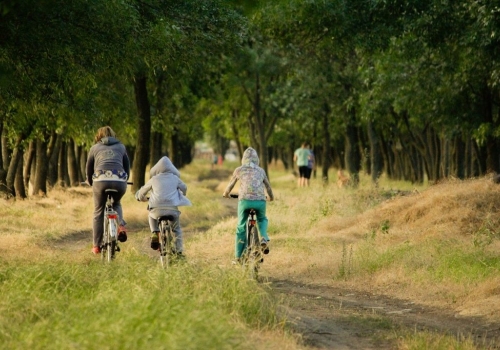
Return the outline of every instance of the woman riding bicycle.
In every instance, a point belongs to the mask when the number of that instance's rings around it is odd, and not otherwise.
[[[117,191],[112,194],[113,200],[113,208],[118,213],[119,219],[118,240],[124,243],[127,239],[126,229],[125,227],[126,223],[123,218],[122,207],[120,201],[127,189],[127,180],[130,174],[130,162],[124,145],[116,138],[116,134],[109,125],[98,129],[95,138],[95,144],[90,148],[87,159],[86,166],[86,172],[87,182],[92,186],[94,202],[93,231],[93,247],[92,251],[95,255],[100,253],[103,235],[103,212],[105,207],[107,196],[104,191],[107,189],[113,189]]]
[[[245,248],[246,236],[246,222],[250,209],[256,210],[257,224],[261,236],[263,237],[261,243],[262,249],[266,255],[269,251],[268,242],[270,240],[267,233],[268,221],[266,214],[266,203],[265,188],[267,191],[270,201],[274,201],[274,197],[270,183],[264,170],[259,165],[259,159],[257,153],[253,148],[249,147],[244,152],[241,161],[242,165],[235,169],[231,179],[223,194],[227,198],[238,180],[241,180],[238,196],[238,222],[236,230],[235,249],[235,258],[239,260]]]
[[[191,202],[185,196],[187,192],[187,186],[180,178],[180,173],[167,156],[164,156],[151,168],[150,173],[151,177],[149,181],[136,192],[135,196],[138,201],[148,201],[147,193],[150,192],[148,205],[150,229],[152,233],[151,238],[151,248],[158,251],[159,245],[159,232],[158,217],[170,215],[174,217],[172,228],[175,235],[176,254],[181,257],[183,253],[183,241],[182,232],[179,220],[180,212],[177,206],[190,206]]]

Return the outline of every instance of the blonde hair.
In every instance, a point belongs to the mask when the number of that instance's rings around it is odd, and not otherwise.
[[[102,138],[107,137],[116,137],[116,135],[112,128],[109,126],[106,126],[99,128],[97,131],[94,139],[96,144],[97,143],[100,142]]]

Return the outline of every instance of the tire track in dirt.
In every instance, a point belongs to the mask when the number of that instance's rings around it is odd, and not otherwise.
[[[405,329],[409,331],[429,331],[473,340],[476,345],[482,349],[500,349],[500,324],[490,323],[480,317],[467,317],[455,315],[451,310],[433,308],[408,301],[361,291],[355,291],[337,287],[308,284],[302,284],[287,280],[271,280],[270,285],[273,291],[285,301],[282,309],[294,330],[301,334],[305,345],[314,349],[388,349],[397,348],[397,339],[386,339],[385,334],[392,329]]]

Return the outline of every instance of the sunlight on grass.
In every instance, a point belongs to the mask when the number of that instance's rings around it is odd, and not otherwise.
[[[421,331],[410,334],[409,333],[401,338],[399,342],[399,349],[418,350],[440,350],[444,349],[465,350],[474,350],[478,349],[471,339],[463,339],[463,337],[458,336],[450,336],[438,334],[428,331]]]
[[[87,265],[54,261],[45,261],[33,264],[13,264],[1,261],[0,292],[3,297],[0,303],[0,341],[4,348],[56,349],[71,348],[78,343],[84,348],[91,348],[96,344],[106,344],[106,348],[143,348],[147,347],[175,349],[198,348],[225,349],[242,348],[253,348],[245,339],[246,325],[261,328],[273,328],[280,324],[271,295],[264,288],[256,286],[254,282],[241,277],[237,270],[225,271],[209,266],[201,267],[188,264],[180,264],[166,272],[139,255],[130,254],[121,264],[104,265],[96,260]],[[50,333],[46,330],[50,324]]]
[[[337,188],[333,170],[328,184],[313,178],[310,188],[297,188],[295,175],[279,166],[270,165],[270,177],[276,201],[267,203],[271,254],[267,255],[259,273],[264,283],[257,284],[242,277],[241,270],[232,266],[237,201],[220,196],[238,163],[228,163],[213,169],[209,162],[194,162],[181,171],[181,178],[188,184],[188,195],[194,206],[181,208],[187,261],[164,273],[159,268],[156,253],[150,251],[146,203],[136,201],[129,190],[122,201],[125,217],[129,224],[129,238],[115,264],[107,266],[91,255],[92,194],[89,188],[61,189],[52,190],[47,197],[34,200],[0,202],[4,211],[0,223],[4,232],[0,237],[0,291],[3,297],[0,303],[0,342],[6,348],[74,348],[78,343],[81,348],[94,348],[95,344],[112,341],[108,348],[183,348],[244,349],[248,347],[245,338],[259,339],[256,348],[301,348],[295,337],[290,336],[277,310],[280,304],[267,287],[267,280],[292,280],[298,282],[366,289],[430,305],[452,305],[462,312],[494,317],[499,306],[495,304],[500,278],[499,236],[496,230],[500,223],[496,208],[500,208],[500,191],[485,179],[460,182],[454,180],[429,187],[396,182],[383,178],[375,188],[367,175],[362,174],[359,188]],[[411,334],[389,329],[402,339],[401,348],[469,348],[466,342],[419,331]],[[388,330],[383,323],[372,320],[374,328]],[[474,309],[478,301],[484,301],[483,311]]]

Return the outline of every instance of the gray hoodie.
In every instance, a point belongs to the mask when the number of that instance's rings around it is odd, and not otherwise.
[[[149,191],[149,209],[160,208],[170,208],[180,206],[190,206],[192,205],[189,199],[185,196],[187,192],[187,186],[180,178],[180,173],[172,163],[168,157],[164,156],[151,168],[150,173],[151,177],[149,181],[136,192],[135,196],[138,201],[147,201],[147,195]]]
[[[86,174],[87,180],[91,186],[94,179],[94,175],[98,175],[101,171],[111,171],[118,176],[119,173],[121,181],[126,181],[130,176],[130,162],[125,147],[118,139],[111,137],[104,137],[90,148],[87,159],[86,166]]]

